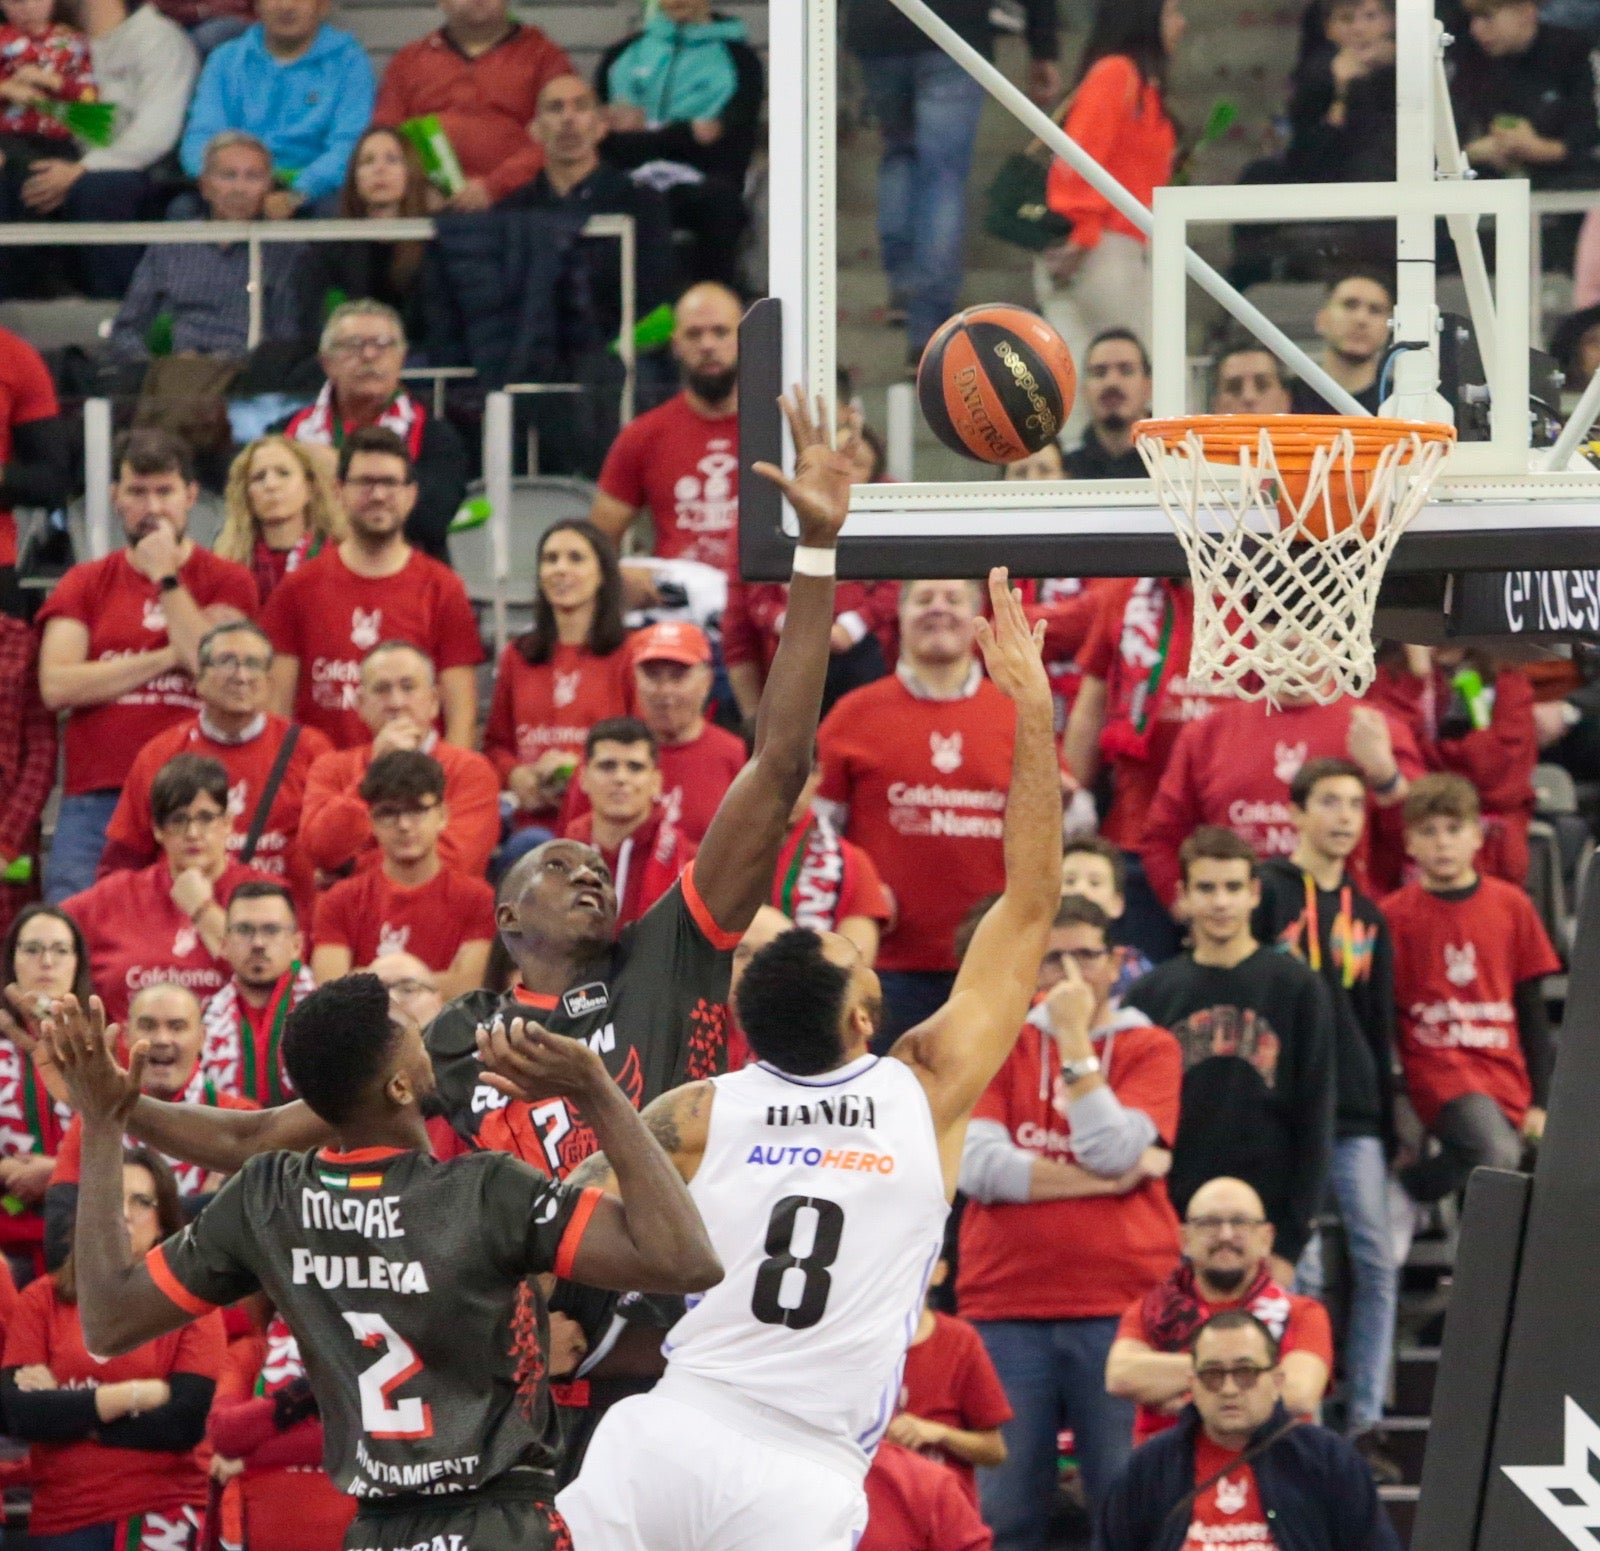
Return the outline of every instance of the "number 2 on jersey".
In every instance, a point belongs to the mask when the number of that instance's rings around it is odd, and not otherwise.
[[[375,1439],[402,1439],[423,1438],[432,1436],[431,1408],[419,1398],[407,1397],[392,1405],[392,1392],[420,1372],[424,1365],[411,1347],[380,1314],[347,1312],[342,1315],[363,1347],[384,1349],[381,1358],[357,1376],[363,1430]]]
[[[797,1196],[783,1197],[771,1212],[764,1246],[768,1257],[758,1268],[751,1304],[753,1315],[763,1323],[804,1330],[818,1323],[824,1315],[832,1283],[828,1269],[838,1256],[844,1224],[844,1212],[838,1204],[825,1198]],[[811,1227],[809,1252],[797,1255],[794,1248],[805,1226]]]

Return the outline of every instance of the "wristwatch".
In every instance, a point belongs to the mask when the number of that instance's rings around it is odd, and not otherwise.
[[[159,579],[157,584],[160,592],[164,593],[179,589],[183,585],[180,578],[176,573]]]
[[[1101,1064],[1097,1057],[1092,1054],[1080,1061],[1063,1061],[1061,1068],[1062,1076],[1068,1084],[1075,1083],[1091,1075],[1098,1074],[1101,1070]]]

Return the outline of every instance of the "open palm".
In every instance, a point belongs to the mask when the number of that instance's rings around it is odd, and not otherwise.
[[[798,386],[780,400],[796,447],[796,468],[792,479],[771,463],[759,462],[753,465],[754,471],[776,484],[794,509],[800,525],[802,543],[809,546],[832,546],[842,528],[849,511],[852,465],[848,455],[832,446],[825,399],[817,395],[813,405]]]

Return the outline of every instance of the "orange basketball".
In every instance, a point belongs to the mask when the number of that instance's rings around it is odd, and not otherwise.
[[[1053,328],[1035,313],[1009,304],[973,307],[948,320],[930,339],[919,364],[916,386],[924,418],[944,445],[972,459],[1003,465],[1032,455],[1059,437],[1075,395],[1076,371],[1069,349]]]

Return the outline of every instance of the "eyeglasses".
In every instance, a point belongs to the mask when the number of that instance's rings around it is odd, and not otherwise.
[[[1263,1225],[1266,1219],[1240,1215],[1222,1216],[1201,1216],[1187,1220],[1187,1225],[1204,1234],[1215,1234],[1225,1231],[1238,1232],[1242,1233]]]
[[[72,943],[58,943],[38,941],[24,941],[16,943],[16,955],[34,960],[74,958],[77,950]]]
[[[290,934],[293,928],[280,923],[259,923],[229,923],[227,929],[228,933],[245,941],[259,940],[269,944]]]
[[[400,805],[383,803],[373,807],[370,811],[371,821],[375,824],[393,824],[408,818],[418,818],[437,809],[441,805],[436,801],[422,804]]]
[[[1093,949],[1089,948],[1067,950],[1058,950],[1047,952],[1043,957],[1042,964],[1063,971],[1067,959],[1071,958],[1080,968],[1094,968],[1114,950],[1110,948]]]
[[[208,831],[228,818],[224,811],[207,810],[173,814],[163,821],[160,826],[163,831],[174,835]]]
[[[1245,1392],[1253,1389],[1263,1374],[1270,1372],[1271,1367],[1247,1363],[1241,1363],[1229,1366],[1219,1365],[1204,1365],[1196,1369],[1195,1378],[1204,1388],[1213,1393],[1221,1392],[1227,1380],[1232,1379],[1238,1390]]]
[[[390,997],[404,1000],[426,993],[436,993],[436,988],[432,983],[414,978],[405,978],[392,983],[388,988]]]
[[[389,495],[393,495],[405,487],[408,481],[393,477],[353,476],[342,481],[346,487],[357,491]]]
[[[398,335],[384,337],[369,337],[347,338],[336,341],[329,347],[330,353],[345,356],[354,356],[360,354],[382,354],[400,347],[404,342]]]
[[[125,1197],[125,1212],[147,1215],[157,1211],[158,1203],[155,1197],[142,1193],[133,1193]]]
[[[201,665],[206,668],[216,668],[227,674],[236,671],[252,675],[263,675],[270,669],[271,658],[257,655],[244,656],[234,653],[223,653],[206,658]]]

